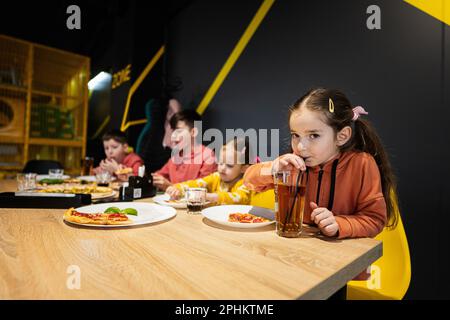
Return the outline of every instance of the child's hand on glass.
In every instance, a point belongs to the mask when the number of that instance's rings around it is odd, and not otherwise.
[[[305,163],[303,159],[297,155],[290,153],[291,154],[286,154],[281,156],[277,158],[273,161],[272,169],[272,173],[278,172],[281,171],[290,171],[294,169],[305,171],[306,167]]]
[[[182,195],[181,191],[177,188],[173,186],[169,186],[166,190],[166,193],[170,196],[171,200],[176,200],[180,199]]]
[[[311,214],[311,220],[316,223],[320,230],[325,236],[332,237],[337,235],[339,230],[339,226],[337,223],[333,213],[324,207],[319,207],[315,202],[310,202],[311,209],[313,210]]]

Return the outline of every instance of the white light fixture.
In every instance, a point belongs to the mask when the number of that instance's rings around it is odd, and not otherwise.
[[[88,82],[88,86],[89,90],[94,90],[104,86],[106,83],[111,82],[112,76],[111,74],[106,72],[102,71],[93,78]]]

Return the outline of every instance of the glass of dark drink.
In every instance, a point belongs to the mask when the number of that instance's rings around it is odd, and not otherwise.
[[[105,187],[109,186],[109,184],[111,180],[111,174],[107,171],[104,171],[97,173],[96,176],[97,185],[100,186],[105,186]]]
[[[95,158],[89,157],[85,157],[85,158],[81,160],[81,173],[80,171],[81,176],[86,176],[91,175],[92,171],[93,171],[94,159]]]
[[[200,214],[204,206],[206,201],[206,197],[207,189],[205,188],[188,188],[186,191],[186,196],[187,212],[190,214]]]
[[[282,171],[274,174],[275,195],[276,205],[276,231],[279,236],[291,238],[300,237],[302,230],[303,218],[305,206],[306,184],[306,174],[301,171]]]

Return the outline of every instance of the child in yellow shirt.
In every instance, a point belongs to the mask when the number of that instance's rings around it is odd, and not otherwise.
[[[252,193],[243,183],[243,176],[250,163],[250,151],[248,138],[243,139],[239,139],[235,137],[223,146],[220,155],[218,165],[218,171],[200,179],[192,180],[176,184],[167,189],[166,193],[170,195],[172,199],[178,199],[184,196],[184,192],[188,188],[202,187],[207,189],[207,193],[206,200],[218,204],[249,204],[251,199]]]

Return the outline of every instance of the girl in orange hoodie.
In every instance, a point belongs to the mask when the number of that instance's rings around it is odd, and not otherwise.
[[[272,161],[253,165],[245,173],[244,182],[250,190],[263,191],[274,187],[272,174],[277,171],[296,170],[307,171],[308,181],[306,201],[310,205],[305,207],[304,222],[316,225],[325,236],[340,238],[373,237],[380,233],[386,224],[392,226],[396,224],[396,218],[394,212],[394,199],[390,196],[395,193],[395,179],[386,153],[380,139],[369,122],[359,117],[363,114],[368,114],[361,106],[353,107],[345,95],[337,90],[318,88],[310,91],[293,104],[289,111],[289,123],[293,153],[285,154]]]

